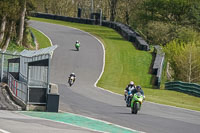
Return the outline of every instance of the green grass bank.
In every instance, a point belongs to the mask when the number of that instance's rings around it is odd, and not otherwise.
[[[41,32],[31,27],[30,28],[36,39],[39,45],[39,49],[44,48],[51,46],[50,40]]]

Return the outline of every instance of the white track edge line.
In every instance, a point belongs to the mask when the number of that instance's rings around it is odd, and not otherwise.
[[[7,131],[5,131],[7,130],[0,129],[0,132],[5,133],[11,133]]]

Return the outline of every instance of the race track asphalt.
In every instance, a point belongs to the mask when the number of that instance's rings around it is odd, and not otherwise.
[[[60,103],[59,108],[60,110],[74,113],[106,121],[126,127],[137,130],[150,133],[190,133],[188,132],[196,133],[200,133],[200,112],[171,107],[147,102],[144,103],[140,112],[136,115],[131,114],[130,108],[125,107],[125,103],[123,99],[123,96],[114,94],[103,90],[94,86],[95,83],[101,73],[103,65],[103,58],[104,52],[102,46],[99,41],[92,36],[82,31],[64,26],[35,21],[31,21],[31,26],[41,31],[49,37],[54,45],[58,45],[58,47],[55,51],[51,63],[50,82],[58,84],[60,97]],[[76,73],[77,79],[75,83],[72,87],[68,87],[67,80],[67,76],[72,72]],[[77,39],[81,42],[80,51],[75,51],[74,43]]]

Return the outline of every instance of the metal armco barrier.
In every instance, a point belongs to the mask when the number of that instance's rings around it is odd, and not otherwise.
[[[183,82],[179,81],[175,81],[173,82],[169,82],[165,83],[165,89],[169,90],[173,90],[181,92],[192,95],[200,97],[200,86],[199,84],[191,83]]]
[[[156,56],[154,61],[153,70],[153,74],[156,75],[155,83],[154,84],[159,88],[160,88],[160,84],[162,76],[162,71],[164,63],[165,55],[162,51],[160,46],[158,45],[157,45],[153,48],[155,48],[154,51],[155,54],[156,52]]]

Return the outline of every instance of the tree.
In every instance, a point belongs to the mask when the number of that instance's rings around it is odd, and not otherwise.
[[[14,28],[19,17],[18,18],[19,9],[18,11],[19,7],[19,4],[17,0],[11,0],[13,1],[9,0],[8,1],[4,0],[6,1],[1,1],[1,5],[0,6],[2,6],[2,8],[1,13],[0,13],[3,19],[2,18],[2,23],[7,23],[4,25],[5,24],[0,24],[5,26],[2,26],[5,28],[1,28],[1,38],[2,36],[1,44],[1,48],[4,48],[5,51],[10,41],[11,35],[14,30],[15,30]]]
[[[193,42],[198,46],[200,46],[199,43],[200,45],[199,41],[200,43],[200,33],[198,31],[191,27],[180,27],[177,31],[177,39],[180,41],[187,43]]]
[[[5,0],[4,1],[0,1],[0,10],[1,8],[0,13],[0,17],[1,21],[0,22],[1,22],[0,33],[0,44],[1,44],[4,38],[6,25],[7,19],[6,20],[7,14],[8,9],[7,11],[9,4],[9,2]]]
[[[134,17],[134,15],[137,11],[138,7],[143,0],[120,0],[120,2],[119,0],[117,4],[116,15],[116,21],[121,22],[128,25],[132,23],[129,22],[131,22],[133,17]]]
[[[20,19],[19,30],[18,35],[17,44],[21,46],[22,45],[24,30],[24,23],[25,19],[26,7],[26,0],[21,0],[21,4],[20,2],[21,8]]]
[[[118,0],[108,0],[110,12],[110,21],[115,21],[116,13],[116,11]]]
[[[4,37],[6,25],[7,20],[6,22],[6,15],[4,15],[2,19],[0,31],[0,45],[2,42]]]
[[[200,53],[199,48],[196,44],[191,42],[187,43],[182,42],[178,41],[173,41],[169,43],[164,47],[164,48],[167,58],[174,72],[173,78],[175,79],[173,80],[179,80],[187,82],[200,82],[200,61],[198,57],[200,57]]]
[[[190,23],[189,24],[193,26],[193,27],[199,31],[200,31],[200,12],[199,14],[200,8],[200,1],[194,1],[191,6],[189,12],[187,13],[188,19],[188,20]]]
[[[147,23],[147,39],[149,40],[147,40],[150,44],[157,45],[164,45],[173,40],[177,37],[175,29],[175,26],[173,24],[160,22],[154,21]]]
[[[11,21],[9,27],[6,39],[5,43],[2,48],[3,50],[7,50],[8,46],[10,42],[11,36],[13,31],[14,25],[14,21]]]
[[[199,77],[200,79],[200,63],[198,58],[200,55],[198,51],[198,49],[195,44],[187,44],[184,49],[179,56],[176,56],[175,59],[177,68],[179,68],[179,73],[177,73],[177,79],[179,79],[183,81],[191,83],[192,82],[200,82]]]

